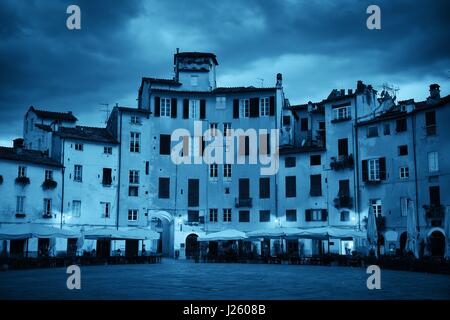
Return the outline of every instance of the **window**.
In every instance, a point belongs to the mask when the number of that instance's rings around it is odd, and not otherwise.
[[[224,178],[231,178],[232,172],[232,168],[231,164],[224,164]]]
[[[100,202],[102,209],[102,213],[101,217],[104,218],[110,218],[110,205],[112,205],[108,202]]]
[[[104,154],[108,154],[111,155],[112,153],[112,147],[106,147],[105,145],[104,150]]]
[[[136,153],[140,152],[140,133],[136,132],[131,132],[130,135],[130,152],[136,152]]]
[[[137,221],[138,219],[138,210],[136,209],[129,209],[128,212],[128,221]]]
[[[21,177],[26,177],[26,167],[24,166],[19,166],[18,169],[18,175],[19,179]]]
[[[321,155],[311,155],[310,158],[310,165],[313,166],[317,165],[321,165]]]
[[[170,197],[170,178],[160,177],[159,180],[159,198],[162,199],[169,199]]]
[[[285,160],[285,168],[289,168],[297,166],[296,165],[296,158],[294,157],[286,157]]]
[[[199,77],[196,75],[191,75],[190,80],[191,87],[192,86],[196,86],[198,85],[198,81]]]
[[[405,166],[404,167],[400,167],[399,170],[399,175],[400,179],[408,179],[409,177],[409,167]]]
[[[441,205],[440,192],[440,187],[438,186],[430,186],[429,189],[430,205],[435,206],[439,206]]]
[[[198,119],[200,118],[200,114],[199,109],[200,109],[199,104],[200,106],[200,101],[198,100],[189,100],[190,109],[189,107],[190,113],[190,118],[193,119]]]
[[[103,175],[102,184],[105,185],[111,185],[112,183],[112,169],[110,168],[103,168]]]
[[[149,161],[146,161],[145,164],[145,174],[148,175],[149,175],[149,169],[150,169],[149,165]]]
[[[226,107],[226,97],[216,97],[216,109],[225,109]]]
[[[270,222],[270,210],[260,210],[259,221],[260,222]]]
[[[241,118],[245,118],[249,117],[250,111],[250,106],[249,99],[241,99],[239,103],[240,103],[240,116]]]
[[[199,222],[200,218],[199,215],[199,211],[197,210],[188,210],[188,222],[190,223],[195,222]]]
[[[188,206],[191,207],[195,207],[199,206],[199,179],[188,179]]]
[[[383,132],[384,130],[384,135],[390,135],[390,124],[388,123],[384,123],[383,128],[384,128]]]
[[[347,157],[348,155],[348,139],[346,138],[342,138],[344,139],[338,139],[338,156],[341,157]]]
[[[212,178],[217,178],[218,176],[218,165],[214,163],[215,164],[210,164],[209,169],[209,177]]]
[[[139,193],[139,187],[137,186],[129,186],[129,196],[132,197],[138,197]]]
[[[268,177],[264,177],[259,179],[259,186],[260,190],[259,191],[259,195],[261,199],[265,199],[270,198],[270,178]]]
[[[163,117],[171,117],[171,99],[167,98],[161,98],[160,103],[160,116]]]
[[[131,116],[131,124],[141,124],[141,120],[139,116]],[[163,100],[165,100],[164,98]]]
[[[435,173],[439,171],[438,154],[438,152],[429,152],[428,155],[428,163],[429,173]]]
[[[317,174],[315,175],[310,175],[310,195],[313,197],[318,196],[322,196],[322,188],[321,184],[322,180],[321,178],[321,174]]]
[[[403,119],[397,119],[396,122],[396,132],[403,132],[407,130],[407,122],[406,118],[401,118]]]
[[[269,97],[265,97],[260,99],[260,116],[269,116],[270,114],[270,101]]]
[[[218,123],[210,123],[209,130],[210,128],[210,135],[212,136],[216,136],[217,134]]]
[[[83,144],[79,143],[76,143],[75,146],[75,150],[79,151],[83,151]]]
[[[46,198],[44,199],[44,203],[43,214],[46,216],[51,216],[52,212],[52,205],[51,200],[50,198]]]
[[[77,182],[82,182],[82,165],[74,165],[74,181]]]
[[[209,209],[209,221],[212,222],[218,222],[218,209]]]
[[[289,116],[283,116],[282,121],[284,126],[290,126],[291,124],[291,117]]]
[[[378,135],[378,126],[374,125],[376,126],[371,126],[367,127],[367,136],[368,138],[373,137],[377,137]]]
[[[227,209],[223,209],[223,221],[226,222],[230,222],[232,221],[231,208],[225,208]]]
[[[374,213],[377,215],[381,215],[382,211],[382,208],[381,199],[371,199],[370,202],[370,204]]]
[[[24,210],[25,196],[17,196],[16,199],[16,213],[19,214],[24,214]]]
[[[350,221],[350,212],[345,210],[340,212],[340,221],[345,222]]]
[[[328,215],[327,210],[325,209],[306,209],[305,214],[305,221],[309,222],[310,221],[327,221]]]
[[[160,155],[170,155],[170,145],[171,147],[170,135],[164,134],[160,134]]]
[[[333,120],[343,120],[350,119],[350,109],[348,106],[345,106],[341,107],[333,108]]]
[[[129,183],[132,184],[139,184],[139,171],[137,170],[130,170],[129,173]]]
[[[290,209],[286,210],[286,221],[289,222],[293,222],[297,221],[297,210],[293,209]]]
[[[45,180],[48,180],[53,181],[53,171],[51,170],[45,170]]]
[[[303,131],[308,131],[309,126],[308,125],[308,118],[301,118],[300,125],[300,130]]]
[[[426,132],[426,135],[429,136],[436,135],[436,113],[433,109],[433,111],[429,111],[425,113]]]
[[[231,123],[223,123],[224,135],[225,136],[227,136],[231,135]]]
[[[285,189],[286,197],[296,197],[296,177],[294,176],[286,176],[285,181]]]
[[[401,156],[408,155],[408,146],[406,145],[402,145],[398,147],[398,155]]]
[[[367,178],[371,181],[376,181],[380,180],[380,172],[379,159],[372,159],[368,160],[368,171],[369,177]]]
[[[73,200],[72,203],[72,216],[75,217],[80,217],[81,215],[81,201],[79,200]]]
[[[248,136],[239,136],[239,156],[248,156],[250,151],[250,137]]]
[[[250,222],[250,212],[247,210],[241,210],[243,211],[239,211],[239,222]]]
[[[408,213],[408,198],[406,197],[401,197],[400,200],[401,216],[402,216],[406,217]]]

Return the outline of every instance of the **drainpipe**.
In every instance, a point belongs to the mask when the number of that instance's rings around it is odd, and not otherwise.
[[[121,176],[122,171],[121,168],[121,161],[122,141],[122,111],[118,110],[120,114],[119,133],[120,141],[119,146],[119,150],[118,177],[118,182],[117,195],[118,193],[117,201],[116,220],[116,228],[118,231],[119,227],[119,221],[120,201],[120,196]]]
[[[360,202],[359,204],[360,199],[359,194],[360,189],[359,178],[359,146],[358,129],[357,125],[358,121],[357,100],[357,96],[356,93],[354,98],[355,104],[355,117],[353,129],[354,143],[354,152],[355,156],[354,165],[355,171],[354,176],[355,182],[354,180],[355,208],[358,215],[358,231],[361,231],[360,206]]]
[[[416,203],[415,207],[417,223],[417,231],[421,232],[420,231],[419,209],[419,205],[418,186],[417,165],[416,150],[416,115],[414,111],[412,117],[413,126],[412,124],[413,144],[413,148],[414,166],[414,170],[415,180],[414,178],[415,186],[415,199]]]
[[[64,166],[65,158],[65,139],[62,139],[62,146],[63,144],[62,151],[62,166],[63,164],[62,171],[62,182],[61,189],[62,187],[61,202],[61,212],[60,227],[62,230],[63,223],[64,201],[64,197],[65,179],[65,164]]]

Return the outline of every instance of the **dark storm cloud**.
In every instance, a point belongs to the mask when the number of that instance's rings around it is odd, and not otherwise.
[[[401,92],[406,95],[419,86],[425,95],[428,81],[448,82],[450,66],[450,27],[447,16],[450,9],[450,1],[349,1],[242,0],[238,1],[193,0],[171,1],[21,1],[5,0],[0,7],[0,139],[8,139],[21,134],[21,119],[29,104],[52,110],[72,110],[87,124],[99,125],[102,117],[100,102],[134,105],[141,76],[172,77],[171,59],[176,46],[186,51],[212,51],[218,55],[220,65],[219,78],[227,85],[252,84],[259,77],[263,77],[268,85],[273,83],[275,72],[284,72],[286,94],[295,102],[303,102],[321,98],[334,87],[341,84],[352,88],[358,79],[375,82],[397,82],[403,88]],[[77,4],[81,7],[82,30],[70,32],[65,26],[67,16],[66,9],[69,4]],[[381,7],[382,30],[371,31],[366,28],[366,7],[374,3]]]

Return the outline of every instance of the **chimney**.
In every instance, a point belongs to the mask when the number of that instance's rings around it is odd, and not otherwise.
[[[436,84],[431,84],[430,87],[429,92],[430,90],[430,98],[434,100],[439,100],[440,98],[440,87],[439,85],[435,83]]]
[[[23,149],[24,147],[24,139],[22,138],[18,138],[13,140],[13,148],[16,149]]]
[[[276,79],[277,79],[276,84],[276,86],[277,88],[281,88],[282,86],[282,74],[280,73],[278,73]]]
[[[340,96],[345,96],[345,89],[340,89]]]
[[[353,94],[353,90],[352,89],[348,89],[348,95],[352,95]]]

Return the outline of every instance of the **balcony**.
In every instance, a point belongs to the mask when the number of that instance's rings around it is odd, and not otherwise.
[[[351,154],[346,156],[332,157],[331,159],[330,168],[334,170],[341,170],[347,168],[353,168],[354,166],[354,164],[353,155]]]
[[[24,186],[30,184],[30,179],[28,177],[22,176],[21,177],[17,177],[15,180],[16,183],[21,185]]]
[[[352,199],[350,196],[346,195],[341,195],[343,196],[338,196],[338,197],[334,199],[334,204],[335,208],[339,209],[342,208],[346,208],[351,209],[353,205]]]
[[[444,219],[445,215],[445,207],[442,205],[437,205],[433,204],[431,205],[424,205],[423,208],[425,209],[426,217],[427,219],[432,220],[437,220]]]
[[[44,190],[55,189],[57,185],[57,182],[53,180],[47,179],[42,183],[42,187]]]
[[[246,207],[251,208],[252,206],[252,198],[235,198],[235,207],[238,208]]]

